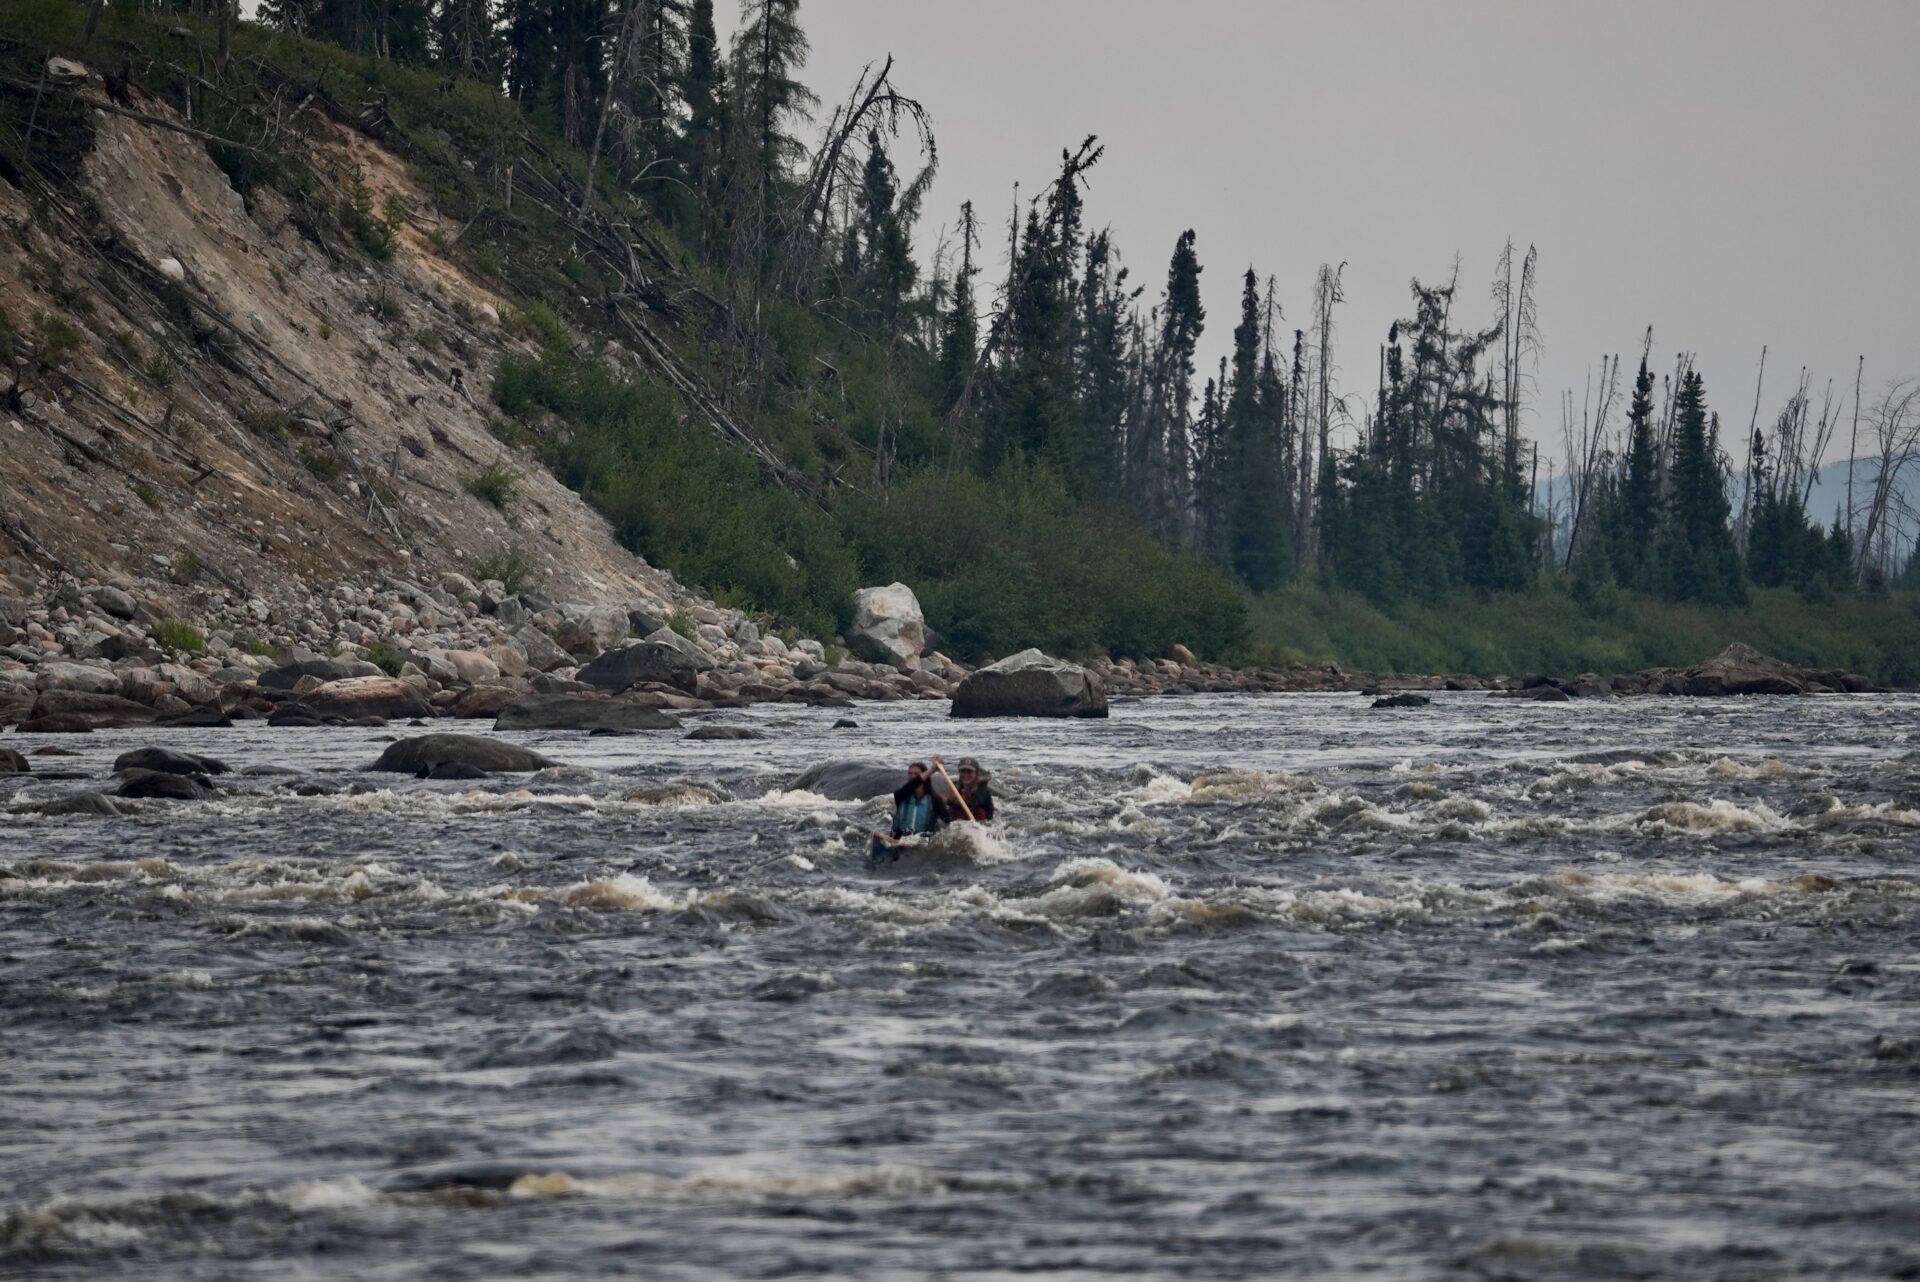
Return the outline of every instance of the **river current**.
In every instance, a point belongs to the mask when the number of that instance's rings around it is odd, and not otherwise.
[[[55,1279],[995,1277],[1886,1278],[1920,1275],[1920,699],[1906,696],[1528,703],[1456,694],[1417,711],[1370,711],[1358,695],[1210,696],[1117,704],[1107,723],[948,722],[944,704],[863,705],[851,713],[769,705],[712,719],[767,731],[760,741],[512,735],[568,765],[536,775],[436,784],[357,772],[395,731],[238,728],[26,740],[73,749],[0,789],[0,1275]],[[1003,802],[1003,824],[869,870],[862,833],[885,809],[785,790],[799,769],[828,758],[906,759],[980,755]],[[127,802],[128,816],[42,816],[23,806],[109,783],[113,755],[149,741],[216,755],[236,767],[215,802]]]

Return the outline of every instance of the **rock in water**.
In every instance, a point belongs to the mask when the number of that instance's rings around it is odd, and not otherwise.
[[[1665,689],[1690,696],[1711,697],[1730,695],[1798,695],[1807,693],[1815,685],[1831,688],[1849,688],[1845,681],[1846,674],[1828,673],[1797,667],[1763,654],[1744,644],[1734,643],[1703,662],[1680,671],[1665,685]]]
[[[215,775],[228,773],[230,768],[224,761],[191,753],[156,747],[146,747],[121,754],[112,765],[116,773],[132,770],[139,770],[188,776],[195,775]]]
[[[159,718],[157,725],[182,728],[218,728],[231,727],[233,723],[230,717],[216,707],[194,707],[184,712]]]
[[[24,774],[31,773],[30,763],[21,753],[9,748],[0,748],[0,775],[11,774]]]
[[[404,680],[383,676],[359,676],[329,681],[298,699],[297,710],[316,717],[352,720],[365,717],[398,718],[431,717],[434,713],[426,697],[418,688]]]
[[[786,786],[787,791],[806,791],[837,801],[865,800],[890,794],[905,783],[906,773],[903,766],[892,766],[873,761],[839,760],[816,764],[789,781]]]
[[[121,782],[116,791],[117,796],[136,799],[149,798],[187,800],[202,800],[216,795],[210,781],[203,775],[186,775],[153,770],[135,768],[120,772]]]
[[[764,739],[768,737],[764,732],[746,727],[713,725],[700,727],[692,731],[685,737],[690,740],[703,741],[739,741]]]
[[[634,685],[649,682],[668,685],[692,694],[697,690],[699,674],[715,667],[714,660],[692,642],[664,627],[638,643],[605,652],[579,671],[578,681],[615,694]]]
[[[118,728],[150,724],[158,715],[154,709],[114,695],[69,689],[44,689],[37,697],[28,722],[20,727],[26,732],[33,723],[75,725],[88,729]]]
[[[530,695],[514,702],[501,710],[495,722],[495,730],[548,730],[625,731],[678,729],[678,720],[656,709],[636,702],[585,695]]]
[[[860,658],[905,669],[917,661],[926,648],[927,636],[924,616],[915,595],[907,585],[897,582],[887,586],[860,589],[854,595],[854,618],[847,635],[848,647]]]
[[[539,753],[484,736],[444,733],[436,733],[400,740],[388,746],[369,771],[414,774],[442,778],[470,778],[476,775],[456,772],[461,769],[482,773],[524,773],[548,768],[559,764]]]
[[[1377,709],[1414,708],[1428,706],[1432,700],[1426,695],[1404,691],[1376,699],[1370,707]]]
[[[1107,717],[1108,705],[1104,684],[1099,676],[1083,667],[1047,656],[1038,649],[1028,649],[973,672],[960,683],[953,696],[951,715],[957,717],[1029,716],[1034,717]]]

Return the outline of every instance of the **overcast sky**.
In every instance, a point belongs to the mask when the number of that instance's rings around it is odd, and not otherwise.
[[[1348,260],[1335,354],[1348,389],[1372,392],[1377,345],[1391,320],[1408,312],[1408,277],[1445,278],[1458,252],[1467,314],[1490,322],[1489,281],[1503,240],[1538,244],[1543,355],[1535,430],[1558,451],[1560,388],[1580,388],[1603,352],[1635,358],[1644,327],[1654,325],[1656,364],[1669,368],[1676,348],[1696,351],[1713,406],[1744,432],[1762,343],[1770,344],[1763,416],[1778,407],[1803,364],[1851,389],[1856,355],[1865,354],[1868,388],[1920,369],[1920,0],[1694,0],[1592,4],[1537,0],[1159,0],[807,0],[800,10],[813,47],[805,78],[822,98],[821,123],[869,59],[895,54],[897,82],[932,110],[941,164],[919,237],[924,249],[971,197],[999,245],[1015,179],[1028,197],[1052,175],[1061,149],[1098,132],[1108,151],[1090,177],[1089,221],[1111,226],[1136,279],[1158,294],[1176,235],[1197,229],[1212,359],[1229,343],[1243,268],[1277,274],[1289,324],[1306,325],[1317,264]]]

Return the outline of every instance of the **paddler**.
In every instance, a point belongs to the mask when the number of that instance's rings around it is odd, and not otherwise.
[[[976,759],[970,756],[961,758],[952,784],[955,796],[947,801],[949,820],[969,820],[984,822],[994,819],[994,801],[988,785],[988,775],[980,767]],[[944,776],[944,765],[937,757],[935,763]]]
[[[914,762],[909,765],[906,782],[893,793],[894,815],[890,834],[874,834],[870,855],[875,861],[886,862],[898,858],[898,844],[906,837],[929,834],[951,820],[953,816],[946,802],[934,792],[928,768],[924,762]]]

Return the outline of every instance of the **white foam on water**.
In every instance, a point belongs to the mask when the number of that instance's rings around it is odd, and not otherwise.
[[[302,1181],[269,1195],[271,1200],[298,1212],[356,1209],[372,1205],[382,1200],[383,1194],[355,1177]]]
[[[509,1187],[508,1196],[516,1198],[568,1197],[639,1198],[667,1200],[760,1200],[770,1198],[891,1198],[928,1196],[953,1186],[955,1178],[942,1172],[902,1166],[884,1165],[860,1170],[787,1173],[725,1168],[679,1176],[640,1172],[604,1176],[576,1177],[563,1171],[524,1174]]]

